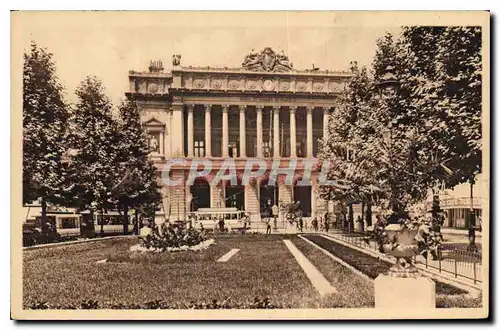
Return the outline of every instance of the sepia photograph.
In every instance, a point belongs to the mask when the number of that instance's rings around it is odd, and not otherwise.
[[[490,169],[490,13],[486,11],[439,12],[381,11],[232,11],[12,11],[11,16],[11,176],[11,318],[19,320],[172,320],[217,319],[221,320],[304,319],[480,319],[489,317]]]

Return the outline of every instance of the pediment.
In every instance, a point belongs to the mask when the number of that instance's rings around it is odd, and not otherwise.
[[[154,117],[152,117],[147,120],[143,122],[143,125],[151,127],[151,126],[156,127],[165,127],[165,123],[164,123],[160,121],[156,118]]]

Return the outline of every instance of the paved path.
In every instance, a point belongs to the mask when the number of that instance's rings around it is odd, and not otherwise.
[[[320,295],[324,296],[328,294],[337,293],[337,290],[331,285],[311,262],[302,254],[290,240],[283,240],[283,241],[307,276]]]
[[[225,262],[229,261],[229,259],[233,257],[236,253],[238,253],[240,249],[232,249],[227,253],[217,260],[217,262]]]

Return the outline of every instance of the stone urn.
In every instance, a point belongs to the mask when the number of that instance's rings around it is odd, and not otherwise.
[[[397,260],[395,265],[390,268],[389,273],[390,276],[401,277],[416,277],[419,275],[418,271],[413,262],[413,257],[418,254],[418,244],[415,238],[418,231],[417,229],[410,229],[397,224],[391,224],[385,227],[389,243],[383,244],[383,249],[386,254],[394,256]]]

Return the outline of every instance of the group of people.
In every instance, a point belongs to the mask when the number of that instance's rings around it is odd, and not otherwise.
[[[277,230],[277,224],[279,213],[279,209],[278,207],[275,203],[273,206],[269,208],[268,213],[267,211],[268,216],[266,219],[266,234],[271,234],[273,224],[274,230]],[[269,200],[268,205],[270,205],[271,204]]]
[[[316,217],[315,216],[311,222],[312,229],[316,232],[321,231],[328,232],[330,228],[330,224],[329,221],[326,220],[327,218],[320,217],[318,221],[318,218]],[[307,223],[306,225],[306,229],[308,229],[307,227]]]

